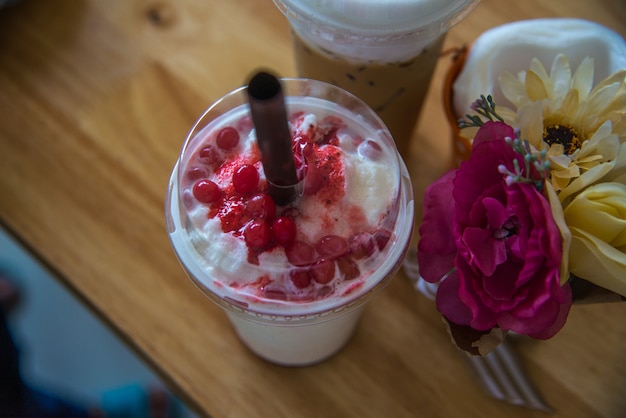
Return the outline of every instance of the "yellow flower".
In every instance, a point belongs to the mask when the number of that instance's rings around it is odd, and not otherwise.
[[[613,182],[600,183],[586,188],[576,196],[572,200],[564,209],[564,217],[572,236],[569,253],[569,269],[571,273],[595,284],[626,297],[626,176],[621,176]]]
[[[529,70],[515,76],[509,72],[503,73],[499,80],[504,96],[516,106],[516,111],[499,106],[497,111],[509,124],[520,129],[521,138],[526,139],[538,150],[546,150],[551,166],[551,183],[562,200],[604,176],[612,169],[619,152],[621,143],[626,141],[626,70],[616,72],[593,88],[594,64],[592,58],[585,58],[573,74],[567,56],[560,54],[555,57],[549,74],[538,59],[533,59]],[[580,180],[575,189],[567,190],[576,180]]]

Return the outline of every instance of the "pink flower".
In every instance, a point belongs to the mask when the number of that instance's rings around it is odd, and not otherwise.
[[[461,164],[460,168],[445,175],[427,189],[424,201],[424,216],[420,231],[418,258],[421,276],[429,282],[440,282],[436,300],[438,309],[449,322],[485,332],[495,327],[542,339],[551,338],[564,324],[572,301],[570,284],[560,285],[560,273],[562,251],[561,236],[552,215],[548,200],[530,183],[507,181],[499,169],[503,164],[510,172],[515,172],[513,161],[517,159],[520,167],[525,166],[523,157],[504,141],[505,137],[514,138],[514,130],[502,122],[487,122],[477,132],[470,158]],[[533,179],[537,173],[529,173]]]

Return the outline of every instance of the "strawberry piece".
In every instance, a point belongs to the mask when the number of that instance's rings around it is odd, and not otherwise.
[[[201,162],[202,163],[211,167],[215,169],[221,164],[221,160],[219,156],[217,151],[210,145],[208,145],[200,150],[198,155]]]
[[[243,132],[247,132],[251,131],[254,127],[252,120],[250,115],[245,115],[236,123],[236,127],[238,131]]]
[[[271,222],[274,219],[276,211],[276,206],[274,200],[267,194],[263,193],[259,193],[252,196],[248,202],[246,208],[246,212],[254,219],[263,219],[267,220]]]
[[[270,243],[271,239],[271,231],[270,227],[266,221],[260,220],[251,220],[246,226],[243,233],[245,240],[249,247],[256,249],[261,249],[266,247]]]
[[[334,278],[335,274],[335,262],[331,260],[326,259],[322,259],[315,263],[311,268],[311,274],[314,280],[318,283],[322,284],[326,284],[330,282]]]
[[[295,240],[292,245],[287,248],[285,252],[288,260],[290,263],[296,266],[305,266],[309,265],[314,261],[315,257],[315,249],[310,245],[302,241]]]
[[[330,258],[337,258],[342,256],[348,253],[349,249],[349,245],[346,239],[337,235],[326,235],[319,239],[317,243],[315,244],[315,248],[320,255]]]
[[[285,216],[281,216],[275,219],[272,225],[272,234],[276,243],[286,248],[292,245],[295,240],[297,230],[295,221],[291,217]]]
[[[236,191],[242,194],[250,194],[256,191],[259,181],[260,177],[258,172],[254,165],[250,164],[243,164],[238,168],[233,175],[232,180],[233,186]]]
[[[318,289],[315,295],[315,298],[320,299],[321,299],[327,296],[332,293],[333,289],[329,286],[325,285],[327,286],[323,286]]]
[[[225,232],[238,232],[249,220],[249,218],[245,212],[245,206],[241,197],[235,196],[230,196],[222,202],[219,208],[218,213],[221,222],[222,230]]]
[[[318,167],[313,164],[306,164],[306,173],[304,179],[304,195],[312,195],[316,193],[323,187],[324,183],[323,175],[322,174]]]
[[[353,258],[357,259],[361,259],[372,256],[376,250],[377,245],[376,241],[372,235],[366,232],[363,232],[355,234],[349,238],[350,253]]]
[[[335,145],[335,146],[339,145],[339,140],[337,136],[337,128],[333,128],[324,134],[323,140],[322,138],[322,143],[326,144]]]
[[[221,148],[225,150],[229,150],[234,148],[238,145],[240,137],[238,132],[235,128],[231,127],[223,127],[218,133],[216,137],[216,144]]]
[[[202,167],[193,167],[188,170],[186,174],[187,179],[191,181],[196,181],[200,179],[206,178],[208,175],[208,173],[206,169]]]
[[[385,229],[379,229],[374,233],[374,237],[376,241],[379,250],[383,250],[392,236],[392,232],[389,231]]]
[[[218,185],[212,181],[204,179],[198,181],[194,184],[192,192],[194,196],[199,202],[206,203],[212,203],[217,201],[221,198],[222,192]]]
[[[297,288],[302,289],[306,288],[306,287],[310,286],[311,282],[311,276],[309,271],[304,269],[295,269],[290,272],[290,278],[292,282]]]
[[[360,276],[360,271],[358,266],[354,260],[347,256],[337,259],[337,264],[341,273],[343,276],[344,280],[351,280],[356,278]]]

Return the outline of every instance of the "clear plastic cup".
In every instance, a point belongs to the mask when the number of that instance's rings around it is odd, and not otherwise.
[[[325,81],[339,86],[353,93],[363,100],[380,115],[392,134],[402,157],[408,157],[410,141],[422,104],[427,92],[447,31],[465,17],[477,4],[478,0],[274,0],[275,4],[287,17],[292,29],[296,67],[299,76]]]
[[[309,288],[295,289],[291,280],[294,271],[310,274],[312,266],[319,262],[320,254],[303,263],[285,260],[286,248],[278,246],[259,256],[256,264],[239,251],[245,239],[233,232],[211,231],[197,221],[196,203],[190,203],[189,176],[197,176],[198,167],[192,167],[192,162],[205,141],[212,141],[223,123],[246,128],[249,110],[245,87],[236,90],[220,99],[204,113],[189,133],[171,176],[166,202],[166,222],[172,245],[183,267],[200,290],[224,310],[242,341],[255,353],[266,360],[283,365],[308,365],[324,360],[341,349],[350,338],[367,302],[392,279],[402,263],[412,234],[413,216],[413,196],[409,175],[388,131],[378,116],[360,100],[344,90],[323,82],[301,79],[282,79],[288,112],[295,112],[308,106],[325,109],[364,132],[356,151],[366,157],[381,158],[392,190],[384,217],[369,235],[376,247],[350,245],[349,251],[338,258],[328,257],[336,268],[333,281],[323,284],[312,281]],[[309,197],[304,193],[289,207],[279,207],[277,212],[305,211]],[[347,257],[358,265],[358,276],[348,276],[340,266],[346,261],[343,257]],[[359,222],[345,212],[344,227]],[[308,171],[301,186],[306,192]],[[359,206],[360,197],[353,197],[355,206]],[[360,251],[367,247],[367,257]],[[362,172],[358,164],[353,170]],[[220,242],[229,244],[222,248]]]

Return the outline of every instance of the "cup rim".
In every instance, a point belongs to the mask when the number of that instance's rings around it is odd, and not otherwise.
[[[307,26],[321,28],[328,30],[339,30],[346,31],[354,35],[383,37],[387,36],[396,37],[401,34],[416,33],[427,33],[438,34],[446,32],[460,22],[476,7],[480,0],[457,0],[429,11],[424,16],[423,9],[415,9],[420,6],[414,2],[403,1],[396,7],[388,8],[388,2],[372,3],[368,6],[373,19],[368,19],[362,2],[345,1],[341,4],[319,6],[318,1],[294,0],[272,0],[277,8],[291,21]],[[416,17],[424,18],[422,23],[417,23]],[[392,17],[387,21],[383,21],[385,16]],[[314,18],[315,14],[320,14],[320,18]],[[356,17],[350,19],[351,14]]]
[[[258,320],[282,321],[296,319],[300,321],[327,315],[347,312],[360,306],[386,285],[395,275],[404,257],[410,241],[412,228],[403,227],[414,222],[413,201],[412,189],[405,179],[408,175],[406,167],[384,123],[372,109],[370,116],[372,127],[377,129],[392,148],[398,160],[398,207],[393,232],[396,237],[387,255],[391,261],[383,261],[378,268],[381,272],[381,279],[372,284],[364,285],[364,291],[355,291],[353,297],[346,298],[346,302],[339,306],[328,307],[318,301],[296,302],[304,308],[300,312],[279,308],[286,303],[274,299],[258,297],[256,299],[270,302],[265,309],[254,304],[249,304],[230,297],[226,294],[220,295],[212,291],[199,277],[205,278],[206,274],[190,274],[194,272],[201,273],[201,269],[190,255],[192,249],[188,241],[184,239],[184,214],[180,207],[179,182],[179,173],[183,158],[183,153],[187,150],[189,142],[198,127],[203,127],[202,122],[212,110],[219,113],[217,117],[229,111],[218,107],[230,98],[237,99],[245,91],[246,85],[226,93],[207,108],[193,125],[186,137],[178,159],[171,174],[166,200],[166,219],[170,240],[181,265],[193,283],[216,304],[231,311],[247,314]],[[357,105],[369,108],[361,99],[340,87],[324,82],[302,78],[281,78],[281,82],[306,82],[315,87],[330,88],[334,91],[338,90]],[[324,100],[333,100],[327,96]]]

